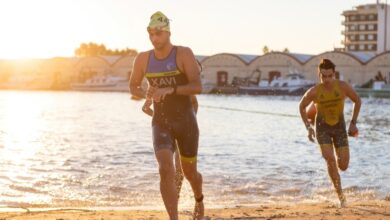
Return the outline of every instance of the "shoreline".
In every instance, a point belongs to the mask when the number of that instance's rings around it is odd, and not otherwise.
[[[301,219],[305,220],[314,219],[386,219],[390,218],[390,201],[384,200],[372,200],[370,201],[353,202],[345,208],[339,208],[334,204],[330,202],[312,203],[303,203],[287,205],[283,204],[260,204],[256,206],[237,206],[233,208],[226,208],[206,209],[205,215],[212,219]],[[6,211],[0,208],[0,219],[11,219],[15,220],[28,219],[36,220],[41,219],[78,219],[82,220],[91,219],[107,220],[126,219],[167,219],[168,216],[164,210],[141,210],[116,208],[114,207],[105,209],[99,208],[55,208],[41,209],[37,208],[27,209],[19,208],[21,211]],[[187,219],[191,218],[191,210],[180,210],[180,219]]]

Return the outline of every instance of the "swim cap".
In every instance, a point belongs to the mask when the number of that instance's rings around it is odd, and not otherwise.
[[[149,24],[147,28],[148,30],[151,29],[156,29],[158,30],[170,32],[170,27],[169,20],[162,12],[158,11],[151,16]]]

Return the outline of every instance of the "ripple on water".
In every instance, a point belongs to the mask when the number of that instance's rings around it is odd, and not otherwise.
[[[7,100],[15,100],[29,110],[23,114],[23,119],[30,123],[15,124],[16,127],[0,126],[0,191],[4,197],[2,202],[20,204],[41,204],[47,201],[46,205],[68,206],[109,205],[115,206],[148,204],[155,207],[162,206],[161,196],[159,192],[159,178],[158,167],[152,146],[150,119],[140,111],[141,103],[129,101],[126,93],[28,92],[0,91],[0,105]],[[301,202],[309,199],[320,201],[336,199],[335,193],[326,171],[326,165],[317,146],[306,139],[306,132],[299,117],[298,107],[299,97],[283,97],[221,96],[199,95],[200,108],[197,116],[200,132],[198,167],[204,178],[204,189],[209,202],[216,205],[257,204],[265,202],[284,201]],[[390,100],[374,99],[364,99],[359,119],[360,134],[358,139],[350,139],[351,160],[349,169],[341,175],[347,196],[353,199],[365,198],[370,199],[389,198],[390,169],[388,165],[390,150],[388,143],[390,136]],[[0,107],[0,123],[7,119],[15,119],[20,118],[18,111],[6,111]],[[181,197],[183,202],[192,200],[191,188],[185,180]],[[352,109],[351,102],[347,102],[345,106],[347,123]],[[280,117],[278,113],[292,115],[297,117]],[[244,111],[229,111],[233,108]],[[5,139],[13,144],[6,144]],[[217,108],[206,108],[211,105]]]
[[[15,191],[31,193],[38,194],[48,194],[48,192],[36,189],[36,188],[28,186],[14,185],[13,184],[9,186],[9,188],[15,190]]]

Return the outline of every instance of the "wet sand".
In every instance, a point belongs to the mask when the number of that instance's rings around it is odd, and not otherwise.
[[[307,204],[285,205],[262,205],[251,207],[244,207],[238,206],[234,208],[210,209],[206,211],[206,215],[211,219],[298,219],[302,220],[317,219],[359,219],[363,220],[370,219],[390,219],[390,201],[382,200],[380,201],[364,201],[350,204],[345,208],[339,208],[330,203]],[[0,220],[10,219],[15,220],[29,219],[34,220],[71,220],[75,219],[84,220],[115,220],[138,219],[146,219],[150,220],[159,219],[169,219],[164,211],[150,211],[128,210],[107,210],[103,211],[94,209],[63,209],[40,211],[26,211],[12,212],[0,212]],[[180,219],[191,219],[191,211],[180,211]]]

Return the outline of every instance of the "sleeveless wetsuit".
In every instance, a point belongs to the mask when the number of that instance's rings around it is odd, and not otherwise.
[[[348,147],[348,141],[344,117],[344,96],[342,92],[340,87],[340,83],[337,79],[332,82],[332,90],[326,90],[323,84],[316,85],[317,95],[314,100],[317,110],[315,121],[316,129],[316,134],[317,140],[320,145],[334,145],[336,148],[341,147]]]
[[[182,159],[189,161],[196,161],[198,146],[199,132],[195,114],[189,95],[179,95],[174,94],[165,96],[165,99],[158,102],[153,102],[153,109],[154,109],[152,122],[153,140],[153,144],[155,152],[161,149],[168,149],[175,150],[175,141],[177,142],[178,148]],[[159,88],[178,86],[187,84],[188,80],[185,74],[179,71],[176,62],[177,47],[173,47],[167,58],[161,60],[156,58],[153,49],[149,53],[149,58],[145,76],[151,86]]]

